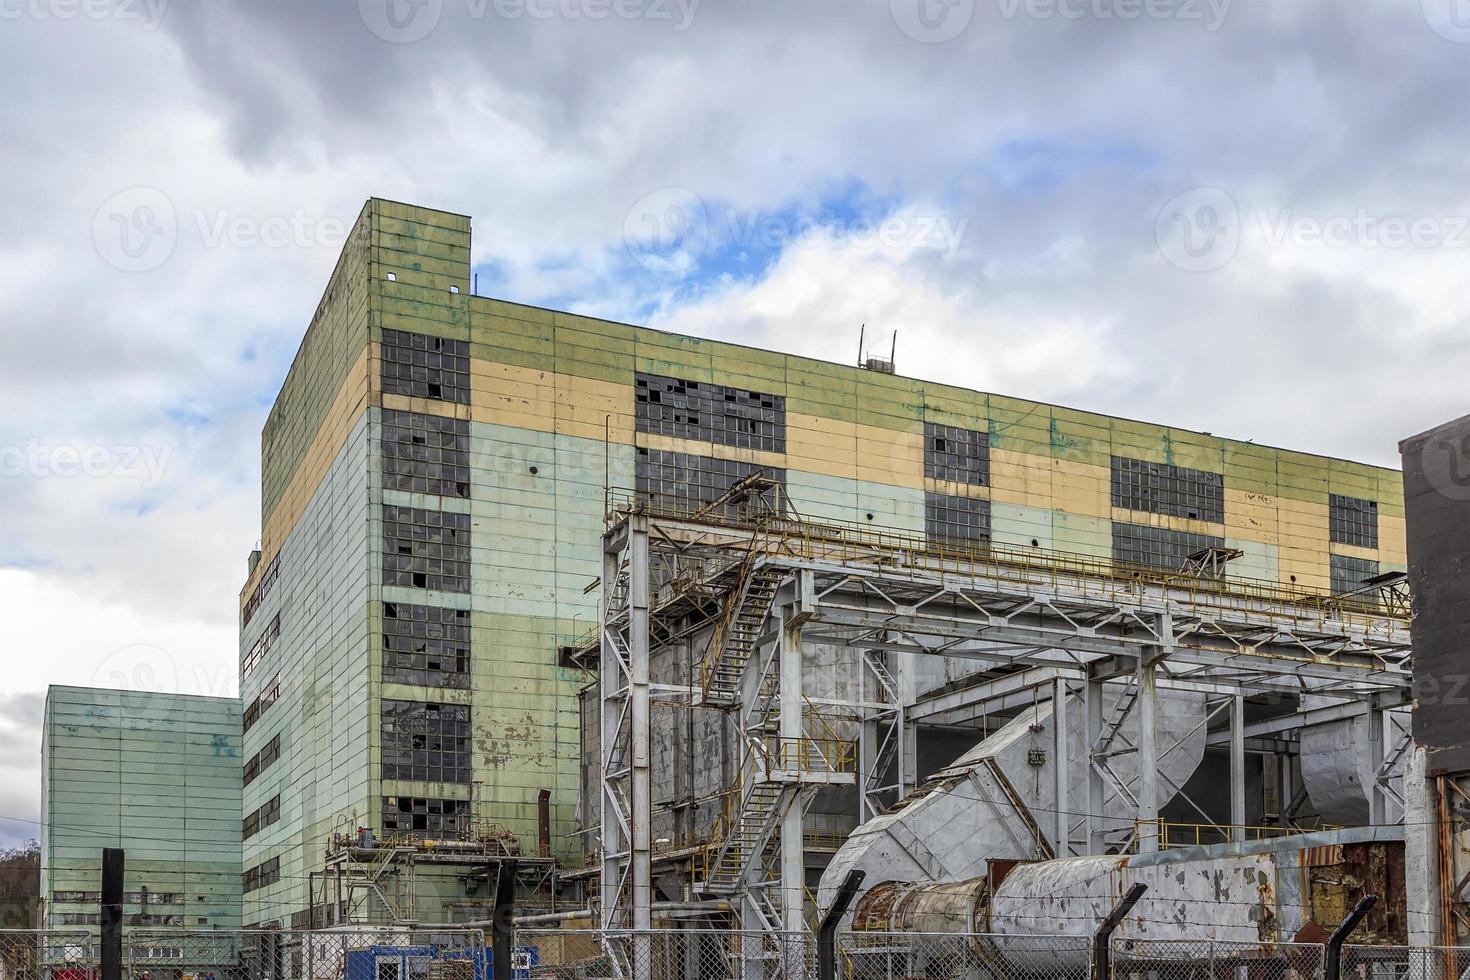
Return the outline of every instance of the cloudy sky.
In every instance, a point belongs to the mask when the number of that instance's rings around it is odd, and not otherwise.
[[[7,191],[0,211],[0,613],[6,626],[0,688],[0,839],[36,833],[41,692],[50,681],[234,694],[236,596],[259,531],[258,433],[353,218],[370,194],[471,214],[480,293],[838,360],[855,356],[859,324],[897,337],[901,373],[1391,465],[1398,438],[1465,411],[1470,361],[1470,5],[1462,0],[877,0],[0,0],[0,165]]]

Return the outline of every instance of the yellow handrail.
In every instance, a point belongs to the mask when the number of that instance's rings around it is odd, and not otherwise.
[[[1224,843],[1238,838],[1246,841],[1282,838],[1320,830],[1341,829],[1336,825],[1324,824],[1308,831],[1290,827],[1259,825],[1195,823],[1168,820],[1161,818],[1157,820],[1136,820],[1132,848],[1136,853],[1145,835],[1157,840],[1159,850]]]

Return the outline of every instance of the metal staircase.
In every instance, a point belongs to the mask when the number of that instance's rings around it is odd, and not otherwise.
[[[774,835],[784,814],[783,797],[788,797],[788,785],[757,776],[731,818],[728,832],[720,844],[705,884],[706,890],[718,895],[732,895],[738,891],[746,870],[753,860],[763,853]]]
[[[741,680],[751,658],[754,654],[783,575],[782,571],[759,561],[763,553],[758,535],[754,539],[741,570],[738,587],[731,591],[721,622],[712,639],[703,674],[703,694],[706,703],[733,703],[738,700]]]

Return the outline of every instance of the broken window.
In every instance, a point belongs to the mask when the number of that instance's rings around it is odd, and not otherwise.
[[[467,341],[455,340],[417,333],[385,329],[382,333],[381,354],[382,389],[386,393],[442,400],[462,404],[469,404],[469,345]]]
[[[384,699],[381,703],[381,754],[383,779],[460,783],[469,784],[471,776],[470,737],[470,707],[463,705]]]
[[[989,481],[989,438],[987,432],[925,422],[924,430],[924,455],[925,477],[974,485],[987,485]]]
[[[1331,542],[1376,549],[1378,545],[1378,505],[1376,501],[1335,494],[1329,494],[1329,521]]]
[[[281,813],[280,797],[279,794],[245,817],[242,822],[242,839],[248,840],[262,830],[279,821]]]
[[[242,665],[241,674],[242,679],[249,676],[260,664],[279,636],[280,630],[280,615],[278,611],[247,654]]]
[[[1351,592],[1361,588],[1366,581],[1380,574],[1380,563],[1375,560],[1332,554],[1330,560],[1331,591],[1335,594]]]
[[[244,768],[243,785],[248,786],[263,772],[280,757],[280,735],[276,734],[269,743],[249,759]]]
[[[464,498],[470,497],[470,425],[468,420],[445,418],[425,414],[385,409],[382,413],[382,430],[383,486],[390,489]]]
[[[470,611],[396,602],[383,602],[383,682],[466,689],[470,686]]]
[[[385,836],[394,833],[408,833],[455,836],[465,833],[469,828],[469,801],[460,800],[395,796],[382,798],[383,831]]]
[[[1124,457],[1112,456],[1111,461],[1111,502],[1114,507],[1219,523],[1224,519],[1223,474]]]
[[[990,510],[989,501],[983,499],[929,492],[925,496],[925,533],[929,542],[963,545],[975,545],[988,543],[990,536]]]
[[[273,679],[251,703],[244,713],[243,722],[243,731],[248,732],[259,720],[263,713],[267,710],[278,700],[280,693],[279,677]]]
[[[470,515],[385,504],[383,508],[383,585],[465,593],[470,591]]]
[[[1118,522],[1112,523],[1112,556],[1116,563],[1169,571],[1179,571],[1188,557],[1206,549],[1224,547],[1224,538],[1191,532]]]
[[[635,417],[637,431],[780,453],[786,452],[786,427],[785,398],[778,395],[639,372],[635,375]]]
[[[247,893],[280,881],[280,862],[279,857],[274,857],[252,868],[246,870],[242,875],[243,891]]]
[[[277,554],[267,566],[255,588],[247,599],[242,611],[242,628],[247,625],[261,604],[268,595],[279,576],[279,554]]]
[[[784,469],[764,467],[748,463],[705,456],[643,448],[638,448],[635,462],[636,491],[640,498],[647,499],[655,509],[684,513],[695,511],[719,498],[738,481],[758,472],[784,485],[786,476]]]

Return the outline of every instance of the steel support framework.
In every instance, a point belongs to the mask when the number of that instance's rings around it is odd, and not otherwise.
[[[1339,699],[1339,705],[1301,716],[1390,708],[1407,700],[1409,636],[1404,618],[1227,580],[1114,574],[1099,564],[1029,555],[1023,560],[979,550],[961,555],[912,541],[793,521],[754,528],[722,515],[684,516],[633,508],[614,512],[604,541],[603,614],[595,655],[601,657],[602,921],[607,928],[650,922],[648,756],[649,692],[694,706],[697,690],[648,683],[649,649],[710,627],[743,561],[763,565],[785,582],[778,611],[747,671],[739,706],[745,738],[773,719],[782,738],[802,737],[802,703],[858,724],[858,818],[868,819],[914,785],[913,726],[982,714],[1042,690],[1055,701],[1056,729],[1064,733],[1069,712],[1079,710],[1088,748],[1086,798],[1073,807],[1064,778],[1056,782],[1057,813],[1046,830],[1059,852],[1098,853],[1106,843],[1100,815],[1106,786],[1136,811],[1140,849],[1155,848],[1163,777],[1157,762],[1180,745],[1155,745],[1153,715],[1158,689],[1198,690],[1211,700],[1208,721],[1223,715],[1231,768],[1231,824],[1244,823],[1244,755],[1253,745],[1281,751],[1291,722],[1246,723],[1244,699],[1248,695],[1299,696],[1306,691]],[[795,802],[782,815],[778,872],[772,881],[745,881],[744,920],[762,928],[797,926],[795,878],[805,869],[798,847],[804,802]],[[810,698],[801,690],[800,659],[805,643],[848,650],[858,683],[855,697]],[[971,661],[982,682],[930,698],[915,690],[910,665],[921,656]],[[1131,792],[1107,762],[1122,752],[1137,754],[1138,777]],[[765,671],[777,670],[774,704],[760,701]],[[661,564],[663,587],[650,595],[650,559]],[[1110,718],[1104,692],[1124,691]],[[1066,758],[1065,738],[1051,746],[1059,763]],[[1388,774],[1397,756],[1387,752],[1379,771]],[[759,534],[760,554],[749,555]]]

